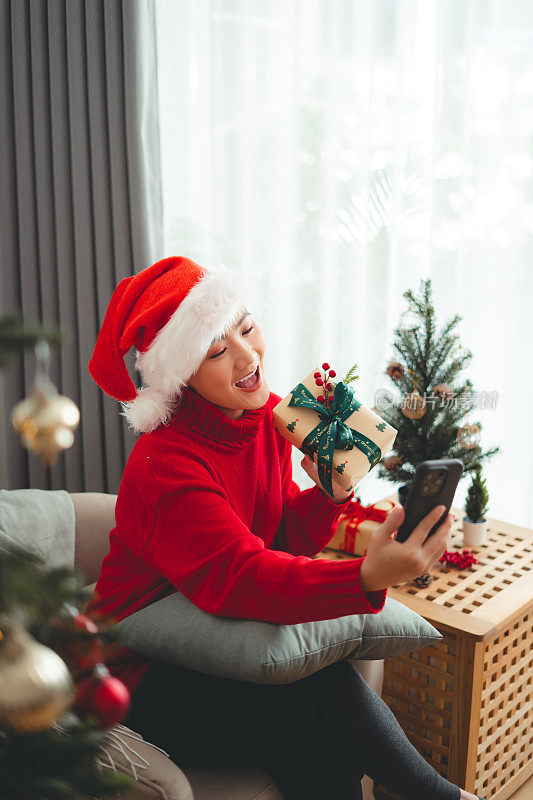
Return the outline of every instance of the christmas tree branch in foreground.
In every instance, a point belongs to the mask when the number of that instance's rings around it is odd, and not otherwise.
[[[0,549],[0,685],[0,767],[2,800],[73,800],[84,797],[102,797],[122,791],[132,780],[125,774],[101,769],[96,758],[111,739],[99,722],[88,717],[83,720],[69,710],[58,719],[35,730],[19,729],[46,713],[46,697],[41,684],[36,687],[31,671],[38,666],[42,657],[55,658],[67,676],[76,670],[76,665],[88,663],[87,646],[92,653],[99,635],[72,629],[64,610],[88,598],[77,575],[67,568],[46,568],[37,556],[16,546]],[[17,626],[27,628],[21,643],[21,656],[18,662],[9,654],[13,644],[13,631]],[[17,692],[24,688],[18,709],[9,681],[14,679]],[[67,693],[72,682],[53,687],[57,697],[62,701],[61,688]],[[67,664],[62,664],[58,652]],[[64,702],[68,707],[68,694]]]

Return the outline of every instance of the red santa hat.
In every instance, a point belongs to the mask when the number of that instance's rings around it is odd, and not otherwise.
[[[224,268],[208,271],[187,258],[169,257],[120,282],[112,295],[88,368],[96,383],[109,395],[121,401],[125,417],[136,433],[148,432],[165,423],[189,378],[197,371],[213,341],[226,335],[245,305],[243,276]],[[124,357],[132,346],[138,351],[135,364],[147,386],[137,390],[126,368]]]

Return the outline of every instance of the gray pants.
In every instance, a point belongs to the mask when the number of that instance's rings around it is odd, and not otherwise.
[[[170,665],[155,663],[135,691],[126,724],[163,749],[182,767],[252,765],[263,769],[275,779],[286,800],[357,800],[361,798],[361,778],[365,774],[406,800],[460,800],[460,788],[445,779],[423,758],[409,741],[391,710],[350,663],[343,661],[331,665],[304,679],[284,685],[262,685],[216,677]]]

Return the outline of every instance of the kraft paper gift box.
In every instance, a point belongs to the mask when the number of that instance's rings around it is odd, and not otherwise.
[[[387,513],[394,507],[394,503],[386,500],[364,507],[357,499],[349,510],[340,516],[336,531],[332,538],[328,543],[326,547],[361,556],[365,555],[367,550],[370,539],[377,528],[385,520]]]
[[[324,387],[316,385],[314,374],[321,370],[317,367],[283,399],[273,408],[273,423],[278,432],[292,444],[313,459],[315,452],[321,486],[329,495],[333,497],[332,478],[347,491],[351,490],[383,456],[393,445],[397,431],[375,413],[356,399],[353,389],[347,384],[327,379],[334,388],[327,395],[333,397],[333,402],[327,405],[315,399],[324,393]]]

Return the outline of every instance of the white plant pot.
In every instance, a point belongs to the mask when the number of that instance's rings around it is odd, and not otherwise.
[[[484,544],[486,535],[487,524],[487,520],[476,522],[471,522],[466,515],[463,519],[463,546],[479,546]]]

